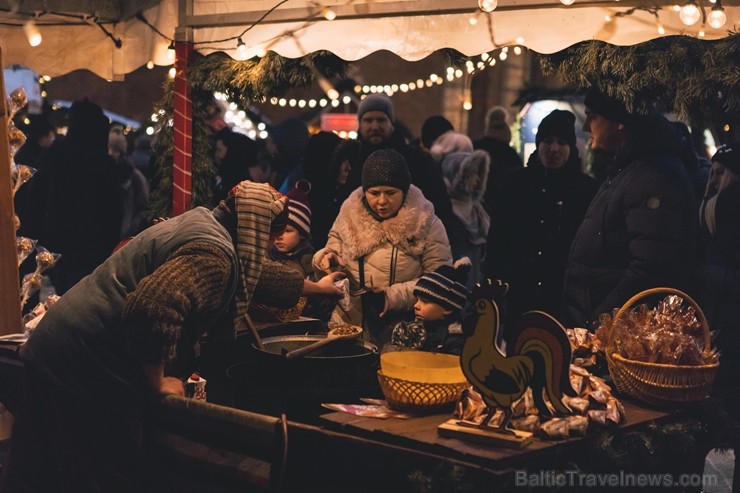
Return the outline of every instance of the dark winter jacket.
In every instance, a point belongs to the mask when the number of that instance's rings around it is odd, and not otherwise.
[[[495,198],[496,192],[502,185],[505,180],[511,173],[520,169],[523,167],[522,159],[512,147],[507,143],[493,137],[487,136],[473,142],[474,148],[486,151],[491,158],[491,164],[484,199],[484,203],[490,208]]]
[[[490,233],[487,241],[486,276],[506,280],[510,285],[507,301],[506,318],[514,321],[525,311],[536,309],[558,316],[562,299],[563,278],[570,245],[584,217],[587,208],[597,189],[596,181],[581,171],[580,159],[576,153],[572,153],[570,160],[559,169],[545,169],[534,152],[527,167],[515,171],[505,180],[494,198]]]
[[[620,307],[632,296],[648,288],[666,286],[687,289],[692,270],[697,234],[697,207],[693,189],[682,162],[674,153],[678,146],[670,135],[661,131],[661,120],[647,125],[638,132],[644,142],[631,146],[615,156],[606,179],[599,189],[572,244],[565,277],[563,318],[566,324],[580,326],[597,320],[599,315]]]
[[[384,148],[393,148],[403,155],[407,163],[411,177],[411,182],[421,190],[424,196],[434,205],[435,215],[440,218],[447,231],[451,231],[454,220],[450,200],[446,191],[440,167],[429,154],[417,148],[406,144],[397,130],[387,144],[376,146],[360,141],[354,141],[357,150],[350,161],[351,168],[348,179],[346,190],[351,191],[360,186],[363,165],[368,156],[376,150]]]

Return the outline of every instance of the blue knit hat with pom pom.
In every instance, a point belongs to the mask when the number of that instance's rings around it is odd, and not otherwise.
[[[418,279],[413,292],[415,296],[434,302],[447,310],[458,311],[462,309],[467,300],[468,291],[466,285],[472,261],[467,257],[463,257],[455,262],[453,266],[445,265],[439,267],[433,272],[424,275]]]

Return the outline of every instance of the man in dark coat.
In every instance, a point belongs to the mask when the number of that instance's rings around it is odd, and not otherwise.
[[[73,103],[68,114],[69,124],[66,138],[53,144],[43,155],[41,168],[28,184],[27,202],[24,206],[25,214],[21,216],[22,224],[21,235],[38,239],[39,245],[63,256],[49,273],[58,294],[62,294],[86,275],[90,273],[109,256],[119,240],[123,213],[123,199],[119,191],[119,183],[114,160],[108,153],[109,120],[98,105],[86,99]]]
[[[495,200],[495,196],[507,176],[523,167],[522,160],[516,151],[510,146],[511,136],[511,131],[508,121],[508,112],[503,106],[495,106],[488,111],[486,118],[486,132],[485,136],[473,142],[474,148],[486,151],[492,160],[484,199],[486,206],[490,209]]]
[[[568,111],[554,110],[540,122],[536,138],[537,148],[530,158],[527,167],[516,171],[503,181],[493,203],[490,233],[486,245],[486,276],[506,280],[511,287],[507,296],[506,320],[513,323],[527,310],[542,310],[558,317],[562,300],[563,277],[571,243],[590,203],[597,189],[596,181],[581,171],[581,161],[576,144],[575,115]]]
[[[419,188],[427,199],[434,205],[435,213],[442,221],[447,231],[451,231],[454,218],[450,202],[439,165],[435,163],[429,154],[407,144],[395,128],[395,117],[393,104],[387,96],[380,94],[374,94],[363,99],[358,108],[359,135],[354,156],[350,161],[350,171],[347,190],[351,191],[360,186],[363,165],[368,156],[376,150],[390,148],[402,154],[408,165],[412,183]]]
[[[632,296],[648,288],[666,286],[687,289],[691,273],[697,236],[696,201],[691,183],[678,154],[680,147],[677,135],[666,119],[659,116],[640,116],[629,113],[622,103],[591,88],[586,96],[586,119],[583,129],[591,134],[591,145],[595,158],[603,162],[607,175],[592,202],[572,244],[565,276],[563,317],[567,325],[584,326],[598,320],[599,315],[621,306]]]

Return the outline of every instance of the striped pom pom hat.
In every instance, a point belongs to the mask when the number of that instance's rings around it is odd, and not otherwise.
[[[291,190],[286,194],[289,199],[288,206],[288,224],[297,229],[302,236],[306,237],[310,237],[311,225],[311,212],[308,199],[308,193],[311,188],[311,184],[306,180],[299,180]]]
[[[456,311],[462,310],[467,300],[468,292],[466,284],[472,261],[467,257],[463,257],[455,262],[453,266],[444,265],[418,279],[413,292],[414,295],[435,303],[447,310]]]

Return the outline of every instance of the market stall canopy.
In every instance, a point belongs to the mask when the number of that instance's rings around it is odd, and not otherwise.
[[[725,37],[740,21],[740,0],[722,1],[727,20],[722,27],[714,28],[705,22],[713,6],[708,0],[699,0],[701,19],[689,27],[681,21],[674,2],[663,0],[603,0],[579,1],[567,6],[556,0],[412,0],[392,2],[383,0],[183,0],[94,0],[84,3],[67,0],[0,0],[0,42],[6,55],[5,65],[22,64],[44,74],[57,75],[80,69],[87,69],[107,79],[117,79],[151,61],[159,65],[169,65],[168,48],[175,37],[192,41],[196,50],[204,54],[222,50],[240,60],[262,55],[269,49],[292,59],[319,50],[329,50],[349,62],[380,50],[388,50],[407,60],[419,60],[442,48],[453,48],[467,55],[475,55],[508,45],[522,45],[540,53],[553,53],[580,41],[595,39],[619,45],[631,45],[664,35],[686,34],[711,39]],[[33,20],[44,41],[36,47],[30,47],[24,25]],[[492,12],[484,13],[478,4],[498,4]]]

